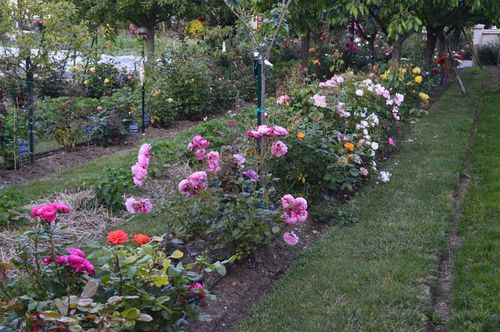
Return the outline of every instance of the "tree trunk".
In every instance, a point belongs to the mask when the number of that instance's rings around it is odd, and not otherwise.
[[[303,68],[307,68],[308,64],[309,51],[310,45],[310,34],[309,30],[306,34],[301,37],[301,64]]]
[[[457,27],[454,27],[452,33],[451,37],[450,42],[452,49],[453,50],[458,50],[460,46],[460,40],[461,32],[461,28]]]
[[[402,53],[402,49],[403,43],[406,38],[400,37],[398,37],[396,41],[395,40],[392,46],[392,50],[391,61],[392,61],[394,66],[399,66],[401,59]]]
[[[443,30],[440,31],[438,35],[437,52],[438,56],[442,56],[447,54],[447,43],[446,36],[443,28]]]
[[[148,61],[152,59],[153,59],[155,50],[155,24],[149,24],[146,28],[146,33],[147,53],[147,57]]]
[[[425,53],[425,62],[428,66],[431,65],[433,57],[434,52],[440,31],[444,28],[438,27],[439,28],[433,27],[426,27],[427,33],[427,37]]]
[[[376,62],[375,43],[377,33],[375,31],[370,37],[368,40],[368,44],[370,59],[371,64],[374,65]]]

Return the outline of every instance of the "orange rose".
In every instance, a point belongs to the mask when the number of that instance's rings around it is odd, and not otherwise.
[[[118,245],[123,244],[128,241],[128,237],[127,233],[122,230],[116,230],[108,233],[107,237],[108,243],[110,243],[112,245]]]
[[[140,246],[141,246],[150,242],[150,237],[144,234],[138,233],[140,234],[135,234],[133,237],[133,241],[139,245]]]
[[[310,54],[315,53],[315,48],[311,47],[310,49],[309,47],[309,53],[312,53]]]
[[[306,135],[302,132],[300,132],[295,136],[299,139],[303,139],[305,136]]]
[[[354,150],[354,144],[350,142],[346,142],[348,143],[344,143],[344,147],[349,150],[352,151]]]
[[[313,65],[317,65],[315,66],[320,65],[320,61],[318,59],[314,59],[313,61]]]

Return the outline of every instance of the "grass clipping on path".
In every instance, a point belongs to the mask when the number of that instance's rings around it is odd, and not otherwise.
[[[345,227],[332,227],[311,247],[299,255],[287,275],[276,284],[271,294],[263,299],[248,322],[242,326],[242,331],[339,331],[420,331],[425,330],[430,313],[430,285],[435,282],[439,254],[446,246],[445,238],[452,210],[453,194],[465,164],[465,152],[474,109],[482,91],[482,73],[472,70],[464,72],[465,83],[472,98],[464,99],[455,83],[430,109],[428,115],[411,129],[404,142],[398,142],[399,148],[384,165],[380,165],[380,170],[387,170],[393,174],[390,182],[385,184],[369,184],[349,202],[355,208],[359,223]]]

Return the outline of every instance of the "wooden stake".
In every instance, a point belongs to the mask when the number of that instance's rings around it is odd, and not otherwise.
[[[452,67],[454,71],[455,77],[456,77],[459,84],[460,89],[464,97],[468,97],[465,87],[459,75],[459,72],[457,68],[454,64],[455,61],[453,55],[450,44],[449,43],[447,37],[445,40]]]

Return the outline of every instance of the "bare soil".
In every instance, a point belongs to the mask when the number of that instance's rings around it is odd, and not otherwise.
[[[131,150],[137,147],[141,139],[146,138],[167,138],[175,136],[179,132],[193,127],[199,122],[191,121],[178,121],[169,129],[148,127],[144,134],[140,133],[130,137],[127,141],[120,145],[110,146],[106,147],[93,145],[82,145],[71,151],[59,150],[53,152],[36,159],[34,164],[25,163],[20,170],[9,170],[4,168],[0,168],[0,185],[17,185],[29,182],[40,178],[45,177],[49,174],[81,165],[104,156],[108,156],[119,152]]]
[[[283,276],[290,266],[296,254],[311,244],[320,234],[326,226],[308,221],[304,223],[295,224],[292,230],[298,235],[301,240],[297,246],[293,247],[286,244],[280,238],[268,246],[258,250],[255,257],[260,258],[259,262],[253,257],[245,259],[229,269],[229,273],[210,291],[218,297],[216,302],[202,300],[199,304],[200,314],[211,316],[211,322],[192,321],[189,326],[190,331],[202,332],[213,331],[235,331],[249,316],[262,297],[270,291],[272,285]],[[211,284],[205,286],[211,287]]]

